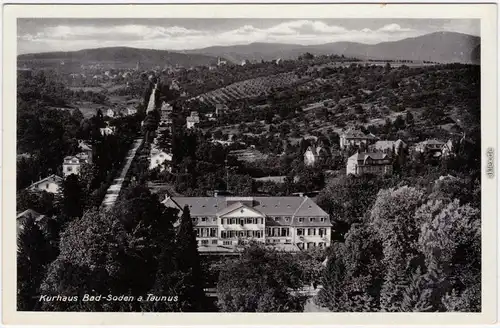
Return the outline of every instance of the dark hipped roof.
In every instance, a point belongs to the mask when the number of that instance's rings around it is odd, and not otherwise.
[[[345,132],[344,131],[344,136],[347,138],[370,139],[377,139],[377,137],[370,133],[371,134],[366,134],[361,131],[357,130],[349,130]]]
[[[398,141],[386,140],[380,140],[376,142],[375,143],[373,146],[374,149],[384,150],[388,149],[391,150],[393,146],[394,147],[397,148],[401,143],[404,147],[405,143],[400,139],[396,140]]]
[[[165,206],[178,208],[182,210],[186,204],[189,206],[191,216],[196,216],[213,217],[226,214],[233,210],[235,210],[242,206],[247,206],[252,209],[261,213],[269,218],[272,217],[274,222],[279,224],[283,220],[282,225],[300,225],[302,223],[306,226],[317,225],[331,225],[329,219],[329,215],[308,197],[291,197],[252,197],[254,206],[250,206],[236,202],[237,203],[230,203],[238,197],[175,197],[167,198],[163,203]],[[323,217],[327,219],[322,222],[318,219],[314,220],[314,224],[308,221],[310,217]],[[287,223],[283,218],[276,220],[273,217],[280,217],[290,217]],[[298,217],[304,218],[303,222],[298,221]],[[229,206],[226,205],[229,200]]]

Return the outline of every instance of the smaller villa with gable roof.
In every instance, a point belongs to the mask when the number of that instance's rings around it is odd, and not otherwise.
[[[360,153],[357,153],[348,158],[346,169],[346,174],[359,175],[367,174],[382,175],[392,175],[393,168],[392,163],[391,157],[387,154],[379,152],[364,152]]]
[[[340,135],[340,148],[343,149],[347,148],[349,146],[359,146],[362,144],[369,145],[373,143],[379,139],[373,134],[366,134],[358,130],[354,130],[350,129]]]

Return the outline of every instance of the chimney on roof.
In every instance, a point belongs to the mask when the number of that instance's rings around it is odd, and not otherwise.
[[[299,197],[304,197],[304,193],[303,192],[299,192]]]
[[[214,197],[218,197],[218,191],[214,191]]]

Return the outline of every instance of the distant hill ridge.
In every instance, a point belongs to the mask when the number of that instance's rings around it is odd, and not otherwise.
[[[338,42],[307,46],[294,44],[266,43],[253,43],[246,45],[224,46],[218,46],[185,51],[185,53],[202,54],[232,58],[237,62],[246,59],[253,60],[269,60],[277,58],[289,59],[294,58],[305,52],[309,52],[315,55],[325,55],[334,54],[363,59],[411,60],[420,61],[478,63],[479,57],[480,37],[454,32],[435,32],[430,34],[389,42],[383,42],[376,44],[367,44],[352,42]]]
[[[18,55],[18,61],[48,61],[55,60],[73,62],[79,62],[83,64],[96,62],[115,62],[135,66],[137,62],[149,66],[154,66],[158,65],[162,67],[166,64],[173,65],[177,64],[188,67],[190,66],[207,65],[216,64],[217,58],[201,54],[188,54],[164,50],[150,49],[144,49],[128,47],[108,47],[104,48],[86,49],[77,51],[65,52],[53,52]]]
[[[333,54],[364,59],[406,60],[444,62],[479,63],[480,57],[480,37],[454,32],[436,32],[424,35],[391,42],[383,42],[376,44],[367,44],[352,42],[338,42],[307,46],[294,44],[270,43],[258,42],[244,45],[218,46],[192,50],[176,51],[132,48],[128,47],[116,47],[89,49],[69,52],[53,52],[18,55],[18,61],[52,61],[56,60],[86,63],[97,62],[116,62],[130,66],[140,62],[146,65],[155,65],[164,66],[165,64],[186,66],[211,65],[217,63],[217,57],[222,57],[238,64],[245,59],[252,60],[295,59],[306,51],[316,55],[328,55]]]

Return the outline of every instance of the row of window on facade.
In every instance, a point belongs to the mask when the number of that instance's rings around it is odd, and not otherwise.
[[[326,243],[324,242],[319,242],[317,243],[313,242],[310,242],[306,243],[298,243],[296,244],[298,248],[302,250],[306,248],[304,247],[307,246],[307,250],[308,249],[316,247],[324,248],[326,247]]]
[[[298,243],[296,244],[298,248],[302,250],[306,249],[310,249],[316,247],[323,248],[327,247],[325,242],[309,242],[307,243]],[[205,240],[199,240],[197,244],[206,246],[210,245],[217,245],[219,241],[215,239],[211,240],[203,239]],[[223,245],[228,246],[233,245],[233,241],[227,240],[223,241]],[[292,244],[292,239],[288,239],[283,243],[288,244]],[[281,241],[279,240],[269,240],[269,242],[275,243],[279,243]]]
[[[264,224],[264,218],[222,218],[220,223],[224,225],[231,224],[238,224],[242,225],[247,224]],[[299,217],[298,220],[299,223],[308,222],[325,222],[326,218],[323,217],[317,218],[312,217],[308,218]],[[203,217],[199,218],[193,217],[193,222],[195,223],[200,222],[204,223],[205,222],[217,222],[217,218],[209,218]],[[269,217],[267,218],[273,220],[278,220],[283,217]],[[284,222],[290,222],[291,217],[284,217]]]
[[[242,237],[251,238],[263,238],[264,236],[264,231],[262,230],[254,230],[240,231],[231,230],[227,231],[222,231],[221,234],[221,238],[224,239],[229,239]]]
[[[296,235],[299,236],[318,236],[322,237],[327,235],[327,229],[325,228],[297,228],[296,231]],[[266,227],[266,236],[275,237],[286,237],[290,236],[290,229],[288,228],[272,228],[268,227],[267,229]]]
[[[252,231],[237,231],[231,230],[233,231],[221,231],[221,239],[228,239],[241,237],[254,238],[263,238],[263,230]],[[195,231],[197,237],[204,238],[216,238],[218,237],[216,228],[196,228]]]
[[[221,239],[244,237],[251,238],[264,238],[263,230],[248,230],[244,231],[230,230],[221,231]],[[327,228],[299,228],[295,231],[297,236],[318,236],[322,237],[327,235]],[[265,232],[266,232],[265,237],[290,237],[290,228],[274,228],[268,227]],[[199,237],[217,238],[217,228],[195,228],[196,236]]]

